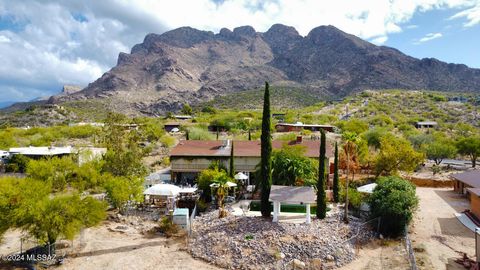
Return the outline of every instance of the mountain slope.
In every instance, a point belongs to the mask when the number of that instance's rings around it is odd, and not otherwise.
[[[120,53],[117,65],[81,91],[68,95],[52,97],[50,103],[95,98],[106,98],[112,108],[130,114],[156,114],[181,108],[183,103],[197,104],[228,93],[261,88],[265,80],[271,82],[273,86],[300,88],[319,98],[340,97],[359,90],[396,88],[407,89],[428,89],[446,91],[480,91],[480,70],[468,68],[464,65],[449,64],[433,59],[417,59],[406,55],[393,48],[376,46],[357,37],[343,32],[332,26],[321,26],[313,29],[307,36],[303,37],[292,27],[276,24],[264,33],[259,33],[249,26],[238,27],[233,30],[223,29],[217,34],[188,27],[179,28],[160,35],[150,34],[146,36],[143,43],[134,46],[130,54]]]

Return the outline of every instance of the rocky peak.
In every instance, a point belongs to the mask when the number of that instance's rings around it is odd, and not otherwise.
[[[297,43],[303,39],[294,27],[284,25],[280,24],[274,24],[268,31],[263,34],[264,39],[268,42],[274,52],[275,53],[280,54],[285,52],[293,47]]]
[[[353,35],[348,34],[333,26],[329,25],[327,26],[320,26],[313,29],[308,33],[307,38],[313,42],[314,44],[321,45],[339,46],[340,44],[347,45],[345,44],[354,45],[355,47],[364,48],[373,47],[374,45],[357,37]]]
[[[240,27],[234,28],[233,33],[235,34],[233,35],[240,36],[253,37],[257,34],[256,33],[255,29],[251,26],[242,26]]]

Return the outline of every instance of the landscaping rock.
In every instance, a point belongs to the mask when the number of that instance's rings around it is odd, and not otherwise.
[[[297,263],[296,269],[306,268],[306,261],[310,269],[331,269],[345,265],[355,259],[352,236],[356,236],[354,240],[363,242],[370,239],[375,235],[368,228],[360,227],[362,220],[353,219],[349,224],[343,223],[343,213],[333,210],[324,220],[313,219],[311,224],[272,223],[271,220],[260,217],[234,216],[230,215],[219,220],[217,211],[208,212],[196,218],[192,225],[192,234],[189,240],[188,251],[195,257],[229,269],[282,269],[289,264],[293,265]]]

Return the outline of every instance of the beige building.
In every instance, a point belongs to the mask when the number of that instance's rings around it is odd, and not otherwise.
[[[236,172],[242,172],[250,176],[249,182],[253,183],[254,178],[253,173],[260,162],[260,156],[261,148],[260,141],[229,141],[231,140],[219,141],[183,140],[171,150],[170,157],[172,179],[175,183],[182,184],[193,184],[199,172],[208,168],[213,162],[217,162],[229,169],[229,161],[231,154],[233,142],[234,156],[234,166]],[[320,142],[304,140],[300,137],[294,141],[282,141],[276,140],[272,141],[272,145],[273,149],[281,149],[283,145],[303,145],[306,149],[305,156],[312,158],[319,158],[319,154]],[[333,163],[333,154],[331,144],[327,143],[326,155]]]

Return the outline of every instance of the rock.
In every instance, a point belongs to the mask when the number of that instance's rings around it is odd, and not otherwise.
[[[315,270],[321,270],[322,268],[322,260],[318,258],[317,258],[310,260],[310,269]]]
[[[294,259],[293,262],[294,269],[304,269],[306,265],[305,264],[305,263],[297,259]]]
[[[279,259],[284,259],[285,258],[285,254],[284,253],[280,253],[279,257],[281,258]]]
[[[335,260],[335,259],[332,255],[328,254],[326,257],[326,260],[331,262]]]

